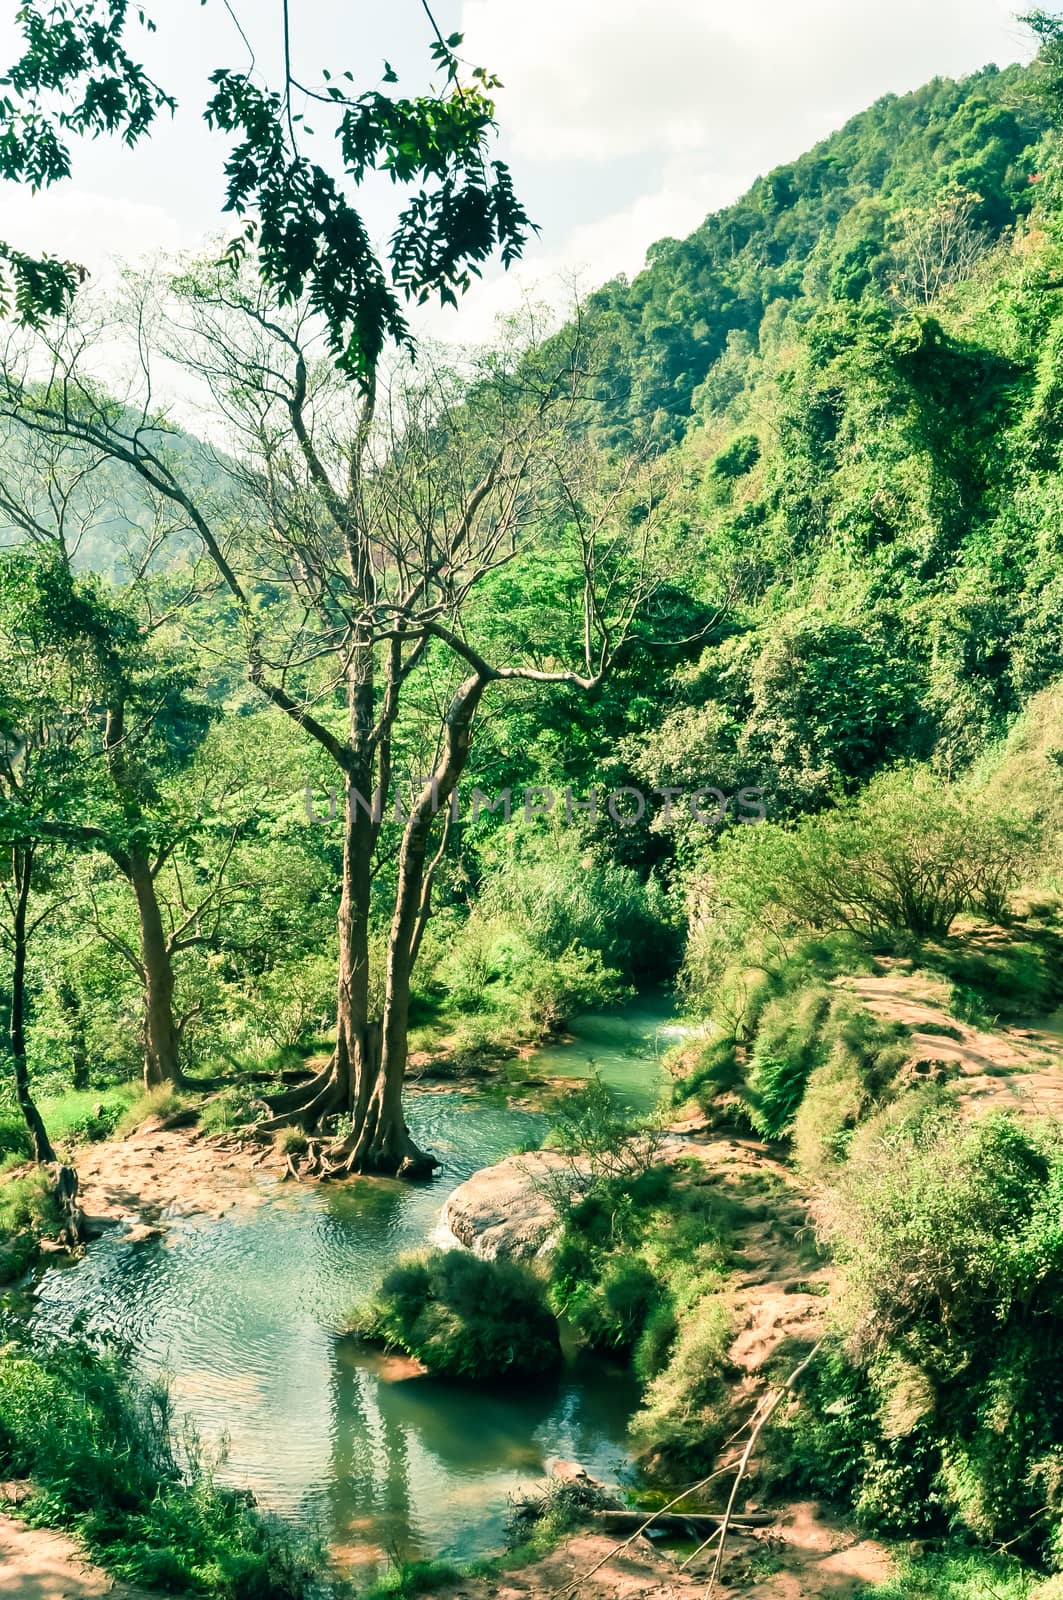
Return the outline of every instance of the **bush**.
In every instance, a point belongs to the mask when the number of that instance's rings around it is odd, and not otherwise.
[[[778,931],[783,927],[850,932],[872,948],[896,948],[907,940],[943,939],[962,910],[974,909],[998,919],[1036,849],[1038,831],[1035,822],[999,807],[992,811],[984,799],[940,781],[916,768],[875,778],[861,794],[831,812],[801,819],[792,829],[770,824],[733,830],[723,838],[700,890],[701,898],[726,905],[736,938],[758,928]]]
[[[988,1595],[994,1600],[1048,1600],[1052,1579],[1046,1586],[1044,1576],[1026,1567],[1012,1555],[959,1549],[915,1558],[901,1558],[897,1575],[872,1590],[874,1600],[985,1600]]]
[[[1063,998],[1063,950],[1058,935],[1045,930],[1005,943],[978,943],[973,941],[957,948],[929,946],[920,953],[920,965],[944,976],[952,984],[951,1010],[956,1017],[975,1026],[992,1027],[998,1020],[1022,1020],[1054,1010]]]
[[[103,1357],[81,1346],[67,1345],[42,1352],[9,1345],[0,1350],[0,1475],[31,1479],[35,1492],[19,1513],[42,1525],[67,1527],[83,1538],[91,1555],[126,1582],[221,1600],[302,1600],[315,1590],[321,1554],[300,1549],[290,1536],[259,1516],[245,1495],[216,1488],[200,1462],[193,1460],[188,1478],[176,1466],[170,1438],[170,1405],[163,1389],[134,1389],[120,1359]]]
[[[433,1373],[465,1379],[489,1378],[512,1372],[545,1373],[555,1369],[561,1359],[557,1324],[546,1305],[544,1285],[529,1271],[512,1263],[487,1261],[460,1250],[430,1250],[404,1255],[385,1277],[377,1297],[356,1312],[352,1327],[365,1339],[407,1352]]]
[[[680,1106],[694,1098],[703,1109],[708,1109],[717,1098],[734,1090],[743,1082],[744,1074],[738,1055],[738,1045],[733,1035],[721,1035],[700,1042],[693,1047],[683,1047],[676,1060],[676,1065],[684,1070],[675,1080],[672,1096],[674,1106]]]
[[[727,1368],[727,1352],[733,1336],[733,1318],[723,1296],[709,1294],[681,1319],[667,1363],[648,1386],[644,1405],[632,1423],[632,1436],[636,1446],[671,1477],[677,1474],[696,1474],[710,1469],[727,1431],[729,1409],[724,1378]]]
[[[1045,1554],[1063,1508],[1063,1382],[1057,1357],[1063,1328],[1063,1133],[1058,1125],[1031,1126],[997,1114],[967,1124],[942,1094],[917,1093],[882,1112],[854,1136],[849,1160],[822,1206],[822,1226],[838,1262],[842,1344],[819,1368],[798,1418],[789,1418],[798,1475],[806,1486],[844,1496],[866,1524],[899,1534],[955,1528],[1037,1558]]]
[[[149,1118],[157,1117],[164,1119],[182,1109],[187,1102],[173,1084],[163,1083],[149,1090],[139,1092],[119,1117],[114,1129],[116,1136],[124,1138],[134,1134]]]
[[[737,1086],[749,1124],[764,1138],[776,1140],[795,1135],[799,1161],[808,1176],[819,1178],[824,1157],[835,1159],[843,1153],[846,1139],[858,1122],[891,1094],[894,1080],[907,1058],[907,1028],[878,1021],[847,992],[813,981],[770,997],[760,1010],[744,1075],[733,1041],[718,1041],[692,1084],[696,1090],[728,1091]],[[794,965],[787,974],[800,975],[803,967]]]
[[[719,1293],[730,1261],[728,1203],[690,1174],[657,1165],[640,1172],[595,1179],[589,1192],[563,1212],[563,1225],[550,1261],[550,1300],[588,1347],[628,1352],[636,1375],[647,1390],[647,1405],[634,1424],[637,1448],[666,1472],[709,1460],[718,1442],[726,1408],[722,1379],[730,1322]]]

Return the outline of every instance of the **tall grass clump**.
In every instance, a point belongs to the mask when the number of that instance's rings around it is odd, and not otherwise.
[[[90,1555],[122,1580],[156,1591],[202,1596],[207,1600],[310,1600],[323,1570],[323,1556],[260,1515],[246,1495],[218,1487],[193,1448],[190,1467],[179,1469],[171,1438],[172,1411],[164,1389],[135,1387],[123,1361],[74,1344],[42,1350],[11,1342],[0,1350],[0,1476],[30,1480],[33,1492],[19,1513],[35,1524],[68,1529],[83,1540]]]

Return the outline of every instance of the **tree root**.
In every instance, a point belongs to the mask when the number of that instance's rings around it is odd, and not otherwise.
[[[343,1109],[344,1094],[335,1071],[335,1060],[333,1056],[318,1073],[292,1087],[264,1098],[273,1114],[276,1127],[293,1126],[316,1109],[316,1102],[331,1090],[329,1098],[334,1100],[333,1110]],[[298,1113],[290,1121],[284,1122],[278,1120],[290,1113]]]
[[[342,1086],[329,1066],[298,1090],[291,1090],[267,1100],[268,1107],[274,1114],[255,1125],[256,1136],[267,1136],[290,1127],[315,1128],[326,1118],[344,1110],[346,1097]]]
[[[322,1157],[322,1176],[341,1177],[360,1175],[392,1176],[411,1181],[427,1180],[440,1164],[437,1158],[421,1150],[413,1141],[405,1127],[381,1135],[377,1118],[369,1115],[359,1129],[352,1129],[345,1139],[332,1146]]]

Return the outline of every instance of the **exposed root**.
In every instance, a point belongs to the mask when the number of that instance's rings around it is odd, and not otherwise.
[[[359,1175],[394,1176],[410,1181],[428,1179],[440,1164],[437,1158],[419,1148],[412,1139],[403,1122],[398,1128],[382,1131],[377,1118],[370,1114],[359,1129],[352,1129],[346,1138],[331,1147],[322,1157],[322,1175],[335,1177]]]
[[[318,1099],[330,1088],[334,1091],[336,1101],[335,1110],[342,1109],[343,1096],[335,1069],[335,1059],[333,1056],[317,1074],[293,1087],[264,1098],[274,1115],[275,1125],[279,1127],[292,1125],[308,1113]],[[276,1120],[291,1112],[299,1112],[301,1116],[287,1122]]]
[[[274,1115],[255,1124],[256,1136],[267,1136],[290,1127],[315,1128],[328,1117],[338,1114],[345,1108],[345,1096],[342,1086],[329,1069],[319,1074],[299,1091],[288,1091],[282,1096],[272,1097],[268,1103]],[[285,1101],[285,1108],[278,1107],[278,1101]]]

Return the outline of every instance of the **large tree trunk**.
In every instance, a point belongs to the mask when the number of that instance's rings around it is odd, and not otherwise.
[[[269,1098],[273,1117],[261,1125],[264,1132],[295,1125],[311,1130],[333,1115],[348,1114],[355,1126],[364,1118],[380,1060],[380,1027],[369,1018],[369,922],[372,858],[376,824],[358,798],[367,792],[351,778],[345,788],[342,886],[338,922],[338,969],[336,1045],[325,1068],[307,1083]]]
[[[403,1107],[403,1092],[408,1056],[409,1009],[412,974],[429,905],[431,870],[425,870],[432,827],[441,804],[445,811],[452,790],[467,761],[474,715],[486,685],[482,676],[474,675],[464,681],[453,696],[444,727],[443,750],[431,779],[424,787],[407,822],[399,855],[397,896],[387,950],[384,1012],[380,1061],[365,1106],[357,1105],[349,1136],[333,1155],[335,1166],[354,1172],[378,1172],[410,1177],[426,1177],[439,1163],[416,1145],[407,1127]]]
[[[129,874],[138,906],[144,987],[143,1026],[144,1054],[144,1083],[147,1090],[165,1083],[179,1084],[182,1080],[179,1056],[179,1037],[173,1013],[174,981],[173,966],[155,886],[155,879],[147,855],[138,848],[129,853]]]
[[[33,850],[15,848],[14,855],[15,900],[13,930],[13,963],[10,1020],[10,1045],[13,1062],[17,1101],[31,1136],[35,1160],[40,1164],[56,1162],[56,1157],[42,1119],[30,1092],[25,1035],[26,989],[26,963],[28,939],[27,916],[33,866]]]

